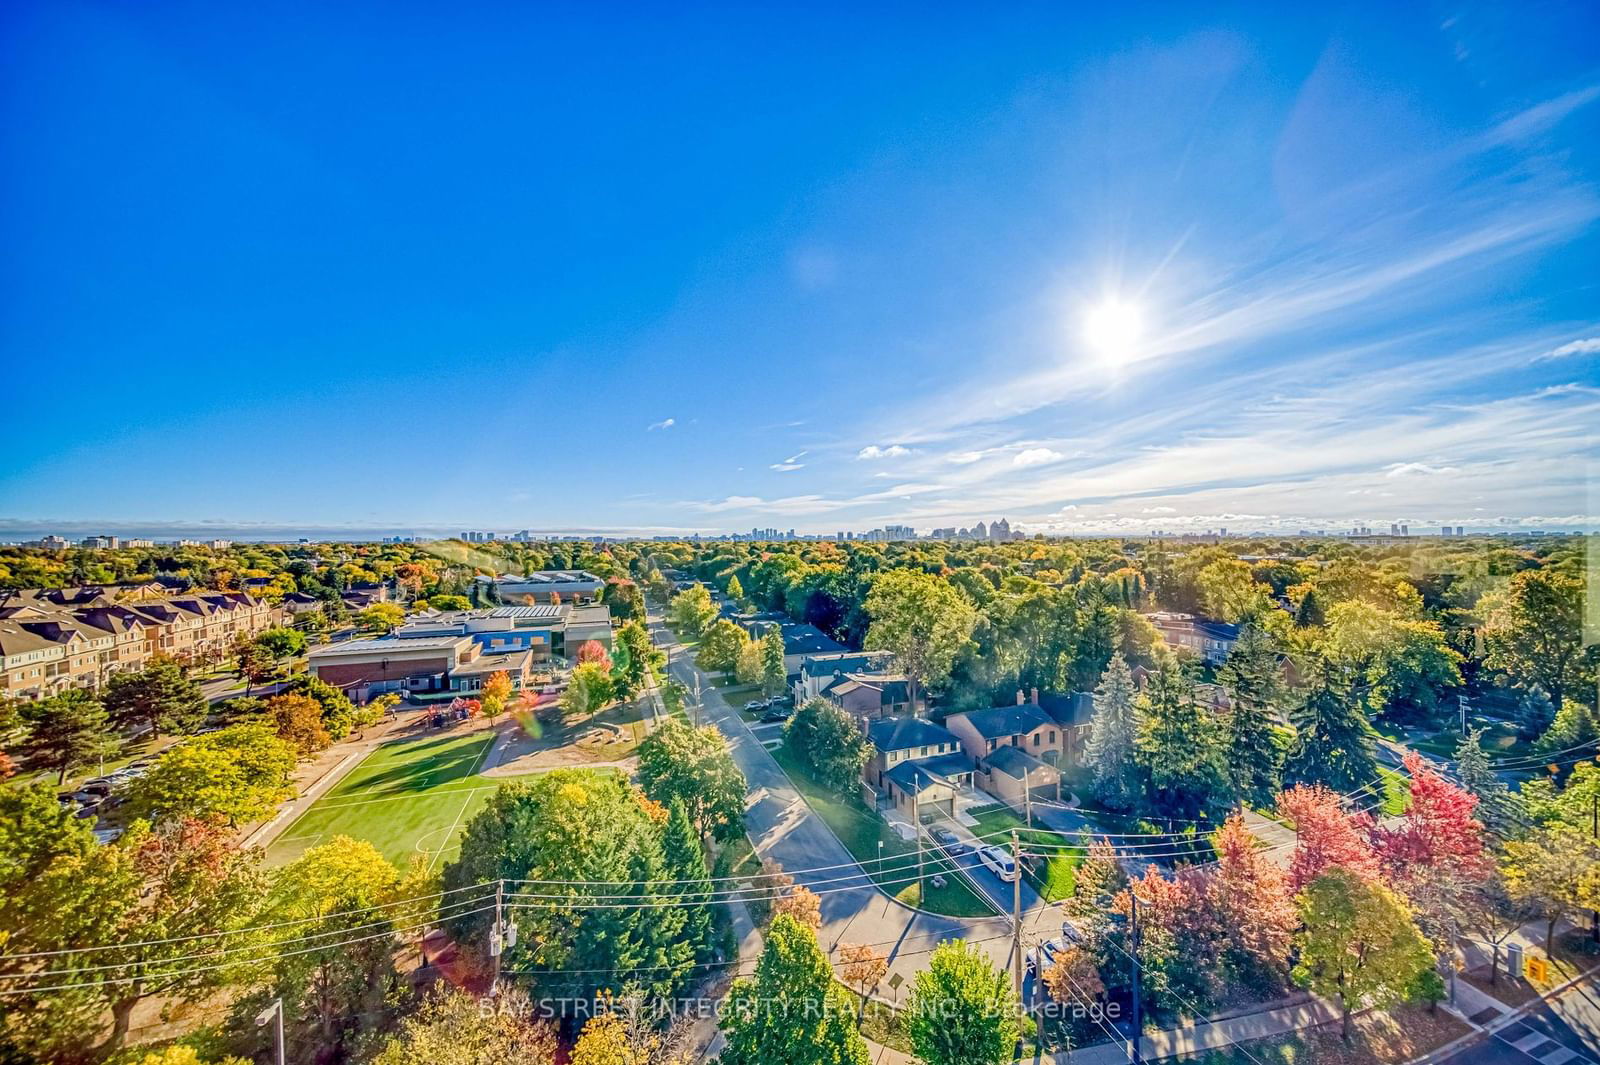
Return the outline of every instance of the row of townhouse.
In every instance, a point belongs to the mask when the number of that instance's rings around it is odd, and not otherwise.
[[[163,599],[122,602],[98,587],[0,592],[0,695],[33,699],[47,697],[72,688],[99,687],[114,673],[141,669],[157,654],[179,659],[215,660],[227,655],[238,637],[251,636],[283,622],[283,611],[244,592],[200,592]]]

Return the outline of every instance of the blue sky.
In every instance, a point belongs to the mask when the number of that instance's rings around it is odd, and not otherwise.
[[[1031,530],[1270,528],[1378,523],[1571,526],[1600,520],[1593,480],[1600,395],[1600,19],[1592,5],[1354,5],[1290,14],[1178,3],[1089,14],[1076,5],[798,6],[785,10],[470,4],[426,14],[389,5],[309,5],[252,12],[214,4],[83,4],[9,3],[0,16],[0,341],[9,403],[0,428],[0,517],[13,524],[189,522],[331,527],[649,530],[963,525],[1003,515]],[[1085,342],[1084,321],[1109,302],[1134,309],[1139,336],[1109,352]]]

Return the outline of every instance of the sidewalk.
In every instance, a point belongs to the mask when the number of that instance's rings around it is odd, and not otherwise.
[[[1236,1042],[1248,1042],[1339,1020],[1340,1012],[1337,1005],[1327,1000],[1314,999],[1308,1002],[1146,1034],[1141,1039],[1141,1052],[1144,1060],[1153,1060],[1218,1048]],[[1115,1065],[1130,1060],[1126,1041],[1104,1043],[1056,1055],[1054,1060],[1060,1065]]]

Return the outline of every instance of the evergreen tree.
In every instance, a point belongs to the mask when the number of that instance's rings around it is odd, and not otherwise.
[[[177,664],[170,661],[158,661],[135,673],[114,674],[106,686],[105,705],[111,719],[121,726],[140,725],[149,727],[153,738],[164,732],[187,732],[200,724],[208,709],[208,703],[197,684],[187,679]]]
[[[1596,719],[1595,712],[1586,704],[1574,699],[1568,699],[1556,714],[1550,728],[1536,745],[1536,749],[1542,752],[1568,751],[1580,745],[1595,745],[1600,739],[1600,723]]]
[[[1290,714],[1296,734],[1284,766],[1284,776],[1287,783],[1322,783],[1340,792],[1348,792],[1371,784],[1377,777],[1375,746],[1370,727],[1350,684],[1339,668],[1323,661],[1315,667],[1305,701]]]
[[[673,800],[663,835],[663,849],[667,879],[678,882],[673,893],[681,896],[684,921],[682,940],[693,952],[693,962],[698,965],[706,963],[713,953],[713,914],[708,901],[711,894],[711,884],[699,838],[681,801]]]
[[[1303,627],[1322,626],[1326,620],[1326,615],[1314,589],[1308,589],[1296,610],[1295,619],[1296,626]]]
[[[854,1011],[848,991],[834,979],[833,972],[812,931],[785,914],[777,916],[768,930],[755,975],[735,982],[729,992],[721,1022],[727,1044],[718,1059],[720,1065],[765,1065],[774,1061],[792,1065],[867,1065],[870,1059],[867,1045],[854,1023]]]
[[[1255,626],[1246,626],[1218,673],[1220,682],[1230,691],[1233,705],[1226,719],[1225,768],[1232,792],[1241,801],[1259,805],[1269,804],[1280,788],[1283,744],[1275,719],[1285,696],[1285,686],[1279,666],[1280,652],[1272,636]]]
[[[778,694],[784,690],[787,685],[788,674],[784,659],[785,650],[781,630],[776,627],[771,627],[760,642],[761,674],[761,682],[764,694],[770,697]]]
[[[1146,788],[1146,799],[1151,812],[1171,819],[1195,819],[1204,814],[1220,812],[1229,802],[1222,760],[1224,736],[1217,718],[1194,697],[1193,684],[1176,661],[1168,660],[1152,675],[1146,691],[1146,707],[1136,749]]]
[[[1478,811],[1487,822],[1497,827],[1505,827],[1513,811],[1508,807],[1512,800],[1506,785],[1494,772],[1480,741],[1485,729],[1470,729],[1455,750],[1456,774],[1465,790],[1479,799]]]
[[[1135,746],[1139,728],[1139,717],[1133,680],[1125,658],[1119,653],[1113,656],[1096,692],[1095,708],[1084,756],[1085,765],[1092,770],[1096,799],[1111,809],[1126,810],[1132,807],[1137,791],[1137,767],[1135,763]]]
[[[1537,740],[1551,727],[1556,715],[1556,709],[1548,695],[1540,685],[1533,684],[1522,692],[1519,698],[1517,715],[1519,736],[1527,740]]]
[[[103,706],[89,691],[76,689],[22,707],[22,716],[30,726],[22,750],[44,768],[57,770],[58,786],[63,783],[68,772],[115,753],[117,743]]]

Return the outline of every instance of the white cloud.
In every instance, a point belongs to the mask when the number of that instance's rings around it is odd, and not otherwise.
[[[947,461],[954,464],[962,465],[966,465],[977,462],[983,458],[985,453],[981,451],[967,451],[955,453],[947,457]]]
[[[647,431],[665,430],[673,427],[676,423],[675,418],[669,417],[651,424],[647,427]]]
[[[1391,478],[1415,474],[1422,474],[1433,475],[1457,472],[1457,468],[1452,466],[1437,466],[1419,462],[1405,462],[1391,464],[1385,467],[1385,476]]]
[[[886,447],[881,447],[877,445],[869,445],[859,450],[855,458],[859,460],[874,460],[884,458],[891,458],[904,456],[910,454],[910,449],[897,445],[890,445]]]
[[[1600,354],[1600,337],[1591,337],[1577,340],[1564,344],[1542,355],[1540,360],[1555,359],[1578,355]]]
[[[1175,507],[1163,505],[1143,508],[1142,513],[1149,514],[1174,514],[1178,512]]]
[[[1029,467],[1057,462],[1065,457],[1062,453],[1043,447],[1024,449],[1016,454],[1013,459],[1013,465],[1017,467]]]
[[[776,471],[783,472],[787,472],[803,468],[804,464],[797,461],[807,455],[808,451],[802,451],[777,463],[771,464],[769,468]]]

